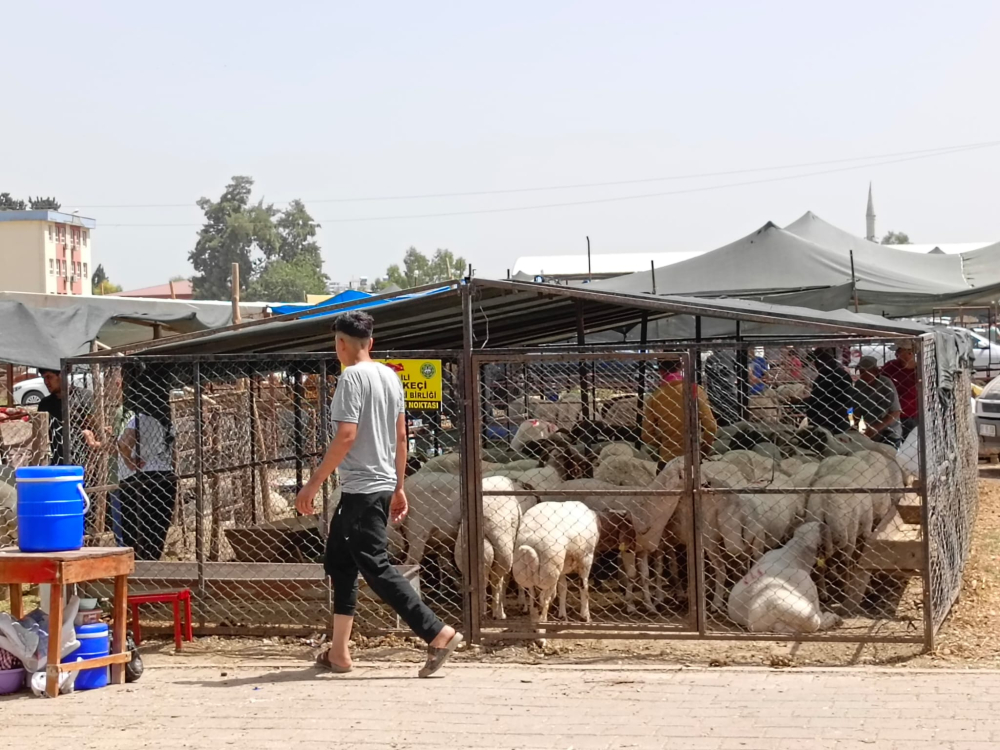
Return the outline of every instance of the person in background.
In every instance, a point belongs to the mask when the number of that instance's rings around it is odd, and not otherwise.
[[[40,401],[37,408],[39,413],[46,413],[48,417],[48,423],[50,454],[50,466],[65,465],[63,417],[63,392],[62,375],[60,371],[40,368],[39,372],[50,394]],[[92,430],[86,428],[81,430],[81,436],[89,449],[100,449],[103,445],[96,438]],[[89,414],[83,414],[83,424],[89,424]],[[90,393],[85,389],[81,389],[82,394]],[[85,403],[83,411],[88,411]]]
[[[894,385],[898,395],[901,414],[901,437],[904,441],[911,431],[917,426],[919,418],[918,378],[916,357],[913,350],[913,344],[909,341],[900,341],[895,348],[895,359],[889,362],[882,368],[881,375],[889,379]]]
[[[404,392],[398,377],[391,369],[371,359],[373,320],[366,312],[352,311],[338,315],[335,324],[337,356],[343,368],[329,413],[337,431],[324,457],[296,498],[296,510],[307,517],[315,513],[314,498],[328,477],[339,467],[344,492],[330,525],[324,567],[333,584],[334,630],[330,648],[317,657],[317,666],[340,674],[352,671],[349,643],[355,613],[360,573],[376,595],[388,603],[428,646],[428,657],[418,677],[428,677],[438,671],[464,639],[462,635],[443,623],[425,604],[395,566],[390,563],[387,550],[387,523],[399,523],[407,514],[408,504],[404,489],[408,447]]]
[[[137,410],[128,417],[118,442],[119,454],[118,474],[122,545],[133,548],[137,560],[157,561],[161,558],[175,507],[178,481],[173,467],[173,435],[171,425],[168,396],[158,406],[148,401],[143,411]]]
[[[835,435],[844,433],[851,428],[848,413],[853,406],[855,390],[851,376],[838,360],[835,349],[819,348],[812,353],[812,358],[817,370],[817,376],[813,382],[810,394],[806,401],[806,415],[810,425],[823,428]]]
[[[686,452],[686,430],[684,424],[684,394],[685,380],[682,360],[667,360],[659,362],[661,384],[649,397],[645,405],[643,424],[643,442],[655,451],[661,466]],[[706,455],[712,446],[718,426],[705,391],[701,386],[692,384],[696,396],[701,439],[701,452]]]
[[[880,374],[877,360],[871,356],[862,356],[858,365],[858,379],[855,383],[854,417],[856,421],[863,419],[866,427],[865,434],[873,440],[898,448],[902,440],[899,419],[901,412],[900,403],[895,387],[890,379]]]
[[[735,353],[731,350],[724,349],[715,351],[706,359],[704,368],[706,389],[710,406],[719,426],[728,426],[739,422],[741,418],[740,402],[736,376],[737,369]]]
[[[767,388],[766,378],[769,368],[766,358],[757,352],[753,347],[748,350],[748,370],[749,394],[753,396],[762,394]]]

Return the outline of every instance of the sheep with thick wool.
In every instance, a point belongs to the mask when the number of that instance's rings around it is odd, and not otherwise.
[[[495,620],[505,620],[504,599],[508,578],[512,569],[515,543],[523,513],[535,504],[535,497],[520,495],[501,495],[484,494],[482,513],[483,557],[482,562],[491,596],[492,614]],[[464,520],[457,530],[455,548],[455,562],[465,576],[469,576]],[[524,489],[522,485],[507,477],[485,477],[483,481],[483,490],[519,492]]]
[[[728,601],[728,613],[731,620],[752,632],[793,634],[810,633],[835,628],[841,620],[836,614],[822,611],[816,585],[812,579],[812,571],[823,534],[822,524],[810,521],[799,526],[790,540],[782,547],[767,552],[733,588]]]
[[[860,604],[870,576],[857,565],[858,553],[863,544],[872,537],[874,529],[893,512],[893,496],[887,492],[869,492],[866,488],[888,488],[899,487],[902,480],[902,473],[898,465],[883,453],[876,451],[862,451],[849,456],[835,456],[825,459],[819,466],[806,503],[806,519],[824,523],[823,545],[822,549],[827,561],[820,578],[820,593],[826,601],[829,597],[828,583],[831,576],[838,573],[844,584],[844,606],[851,610]],[[858,491],[845,493],[823,492],[828,489],[855,489]]]
[[[598,545],[600,524],[597,513],[581,502],[569,501],[565,502],[542,502],[527,510],[521,519],[515,544],[513,563],[513,576],[515,581],[528,592],[530,621],[536,633],[540,623],[548,619],[549,609],[558,589],[559,597],[559,618],[564,621],[568,619],[566,609],[567,585],[566,575],[577,573],[580,577],[580,620],[590,622],[589,599],[589,577]]]
[[[682,495],[602,495],[595,494],[583,498],[582,502],[600,514],[615,513],[625,514],[632,525],[635,542],[634,550],[622,549],[626,607],[631,611],[635,611],[631,571],[634,557],[644,604],[649,611],[656,612],[655,602],[663,600],[662,575],[655,581],[656,595],[654,601],[650,562],[659,552],[664,530],[677,509]],[[621,490],[628,487],[664,492],[678,492],[684,488],[684,460],[680,457],[671,461],[650,481],[646,481],[645,468],[636,474],[621,474],[618,479],[627,483],[613,484],[596,479],[571,480],[562,484],[560,489],[595,492]]]

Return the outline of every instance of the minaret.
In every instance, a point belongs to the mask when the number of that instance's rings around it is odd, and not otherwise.
[[[866,239],[873,242],[877,242],[875,224],[876,216],[873,203],[871,182],[869,188],[866,218]]]

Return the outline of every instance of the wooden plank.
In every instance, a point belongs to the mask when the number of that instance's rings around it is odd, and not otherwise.
[[[9,584],[10,600],[10,610],[12,617],[16,620],[21,620],[24,616],[23,595],[21,583]]]
[[[0,555],[0,584],[27,584],[60,583],[61,569],[59,563],[52,560],[43,558],[29,559],[6,559]]]
[[[51,698],[57,697],[59,692],[59,681],[61,654],[62,624],[64,613],[63,598],[65,589],[60,585],[51,585],[50,594],[49,623],[49,642],[47,658],[46,681],[46,693]]]
[[[113,657],[127,656],[126,645],[127,604],[128,586],[128,575],[119,575],[115,580],[115,589],[113,607],[113,623],[111,652]],[[129,660],[125,659],[121,661],[108,662],[114,665],[111,671],[111,684],[123,684],[125,680],[125,675],[122,664]]]
[[[922,541],[912,540],[896,540],[876,539],[870,541],[865,547],[859,562],[859,567],[864,570],[876,572],[920,573],[925,567]]]
[[[130,575],[134,569],[134,562],[131,549],[127,549],[128,556],[117,555],[100,558],[79,560],[63,563],[63,582],[67,584]]]
[[[921,526],[923,521],[923,509],[921,504],[901,503],[898,507],[899,514],[902,519],[903,523],[912,525]]]
[[[126,652],[124,653],[115,653],[105,657],[69,662],[60,664],[58,668],[60,672],[71,672],[108,666],[113,666],[113,670],[116,669],[123,672],[122,664],[128,663],[132,657],[132,652]],[[121,684],[114,681],[113,676],[110,684]]]
[[[22,552],[16,547],[8,547],[0,549],[0,564],[9,560],[50,560],[58,562],[70,562],[104,557],[129,556],[133,554],[131,548],[119,547],[87,547],[72,551],[37,553]]]

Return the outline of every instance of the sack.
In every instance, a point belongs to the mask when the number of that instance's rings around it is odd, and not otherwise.
[[[144,669],[142,660],[136,645],[131,631],[127,631],[126,640],[126,646],[132,655],[130,661],[125,664],[125,679],[126,683],[130,683],[135,682],[141,678]]]

